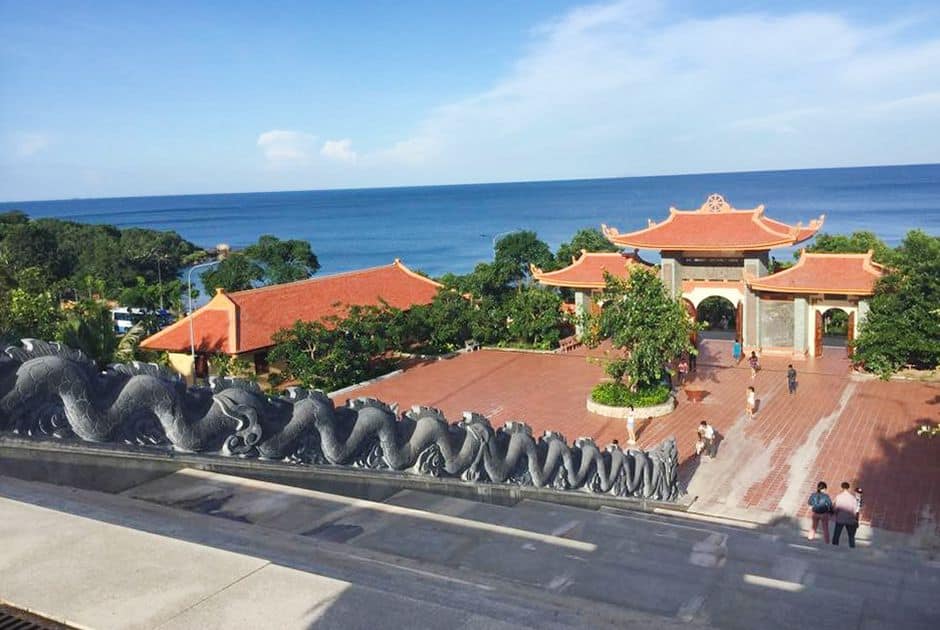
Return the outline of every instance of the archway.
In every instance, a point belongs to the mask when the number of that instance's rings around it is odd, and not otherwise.
[[[816,311],[815,334],[815,356],[822,356],[827,348],[845,348],[845,352],[851,357],[852,351],[851,344],[854,338],[855,314],[837,306],[826,309]]]
[[[699,302],[696,312],[696,320],[706,326],[700,335],[706,339],[719,339],[733,341],[739,337],[740,329],[740,309],[733,304],[729,299],[721,296],[714,295],[706,298]]]

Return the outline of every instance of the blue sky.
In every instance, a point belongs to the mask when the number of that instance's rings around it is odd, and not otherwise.
[[[61,2],[0,0],[0,200],[409,185],[928,162],[940,162],[940,11],[927,2],[780,3],[643,0],[589,4],[557,0],[482,2]]]

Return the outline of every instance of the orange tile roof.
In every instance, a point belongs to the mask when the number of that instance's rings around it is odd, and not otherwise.
[[[791,268],[760,278],[746,275],[745,279],[752,290],[791,293],[823,293],[866,296],[873,294],[876,282],[884,274],[884,267],[872,261],[872,250],[865,254],[838,254],[808,253],[803,251],[798,262]]]
[[[277,330],[290,326],[299,320],[316,321],[332,315],[343,316],[350,305],[378,305],[383,301],[396,308],[406,309],[417,304],[429,304],[442,285],[413,271],[397,260],[389,265],[231,293],[221,293],[193,314],[158,332],[141,343],[143,348],[185,352],[190,350],[189,321],[191,316],[198,341],[200,333],[208,342],[207,348],[234,354],[255,350],[273,345],[272,336]]]
[[[761,251],[784,246],[791,246],[812,237],[823,225],[824,215],[805,226],[798,224],[793,226],[765,217],[763,205],[749,210],[739,210],[732,207],[721,195],[715,194],[709,196],[705,203],[697,210],[686,211],[670,208],[670,216],[659,224],[650,220],[647,228],[630,233],[622,234],[614,228],[602,226],[604,235],[612,242],[620,246],[658,250],[705,251]]]
[[[624,279],[629,276],[631,267],[637,265],[645,267],[649,267],[648,263],[640,259],[636,253],[628,254],[617,252],[606,252],[602,253],[582,251],[578,258],[573,260],[571,265],[559,270],[544,273],[540,268],[530,265],[533,278],[541,284],[560,287],[600,289],[605,287],[604,273],[607,272],[616,277]]]

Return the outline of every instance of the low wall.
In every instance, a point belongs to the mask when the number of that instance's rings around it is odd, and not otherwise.
[[[499,505],[512,506],[525,498],[590,509],[605,506],[647,512],[664,509],[686,512],[695,497],[684,495],[674,502],[490,483],[466,482],[391,471],[353,470],[331,466],[299,466],[286,463],[167,451],[159,452],[138,447],[28,439],[0,435],[0,475],[111,493],[116,493],[185,468],[192,468],[375,501],[381,501],[402,490],[415,490]]]
[[[634,411],[636,419],[643,419],[663,416],[670,413],[675,409],[676,403],[675,397],[670,395],[669,399],[663,404],[645,407],[634,407]],[[610,406],[601,404],[596,402],[589,396],[587,399],[587,410],[592,413],[607,417],[622,419],[626,419],[630,412],[630,407]]]

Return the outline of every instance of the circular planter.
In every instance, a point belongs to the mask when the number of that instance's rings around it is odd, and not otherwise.
[[[657,405],[645,407],[634,407],[634,412],[637,419],[643,419],[667,415],[673,411],[676,405],[675,397],[671,394],[669,399],[663,403]],[[630,411],[629,407],[610,406],[601,404],[594,401],[588,395],[587,402],[587,410],[592,413],[607,417],[622,419],[626,419]]]

